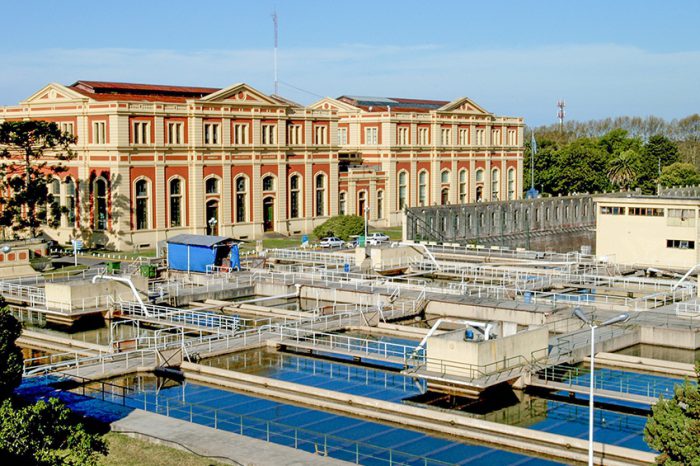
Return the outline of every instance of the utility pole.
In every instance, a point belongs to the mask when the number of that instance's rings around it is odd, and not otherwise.
[[[560,100],[556,102],[559,109],[557,113],[557,115],[559,122],[559,127],[560,131],[563,131],[564,124],[565,110],[566,105],[564,100]]]
[[[274,27],[274,88],[274,94],[279,96],[278,81],[278,68],[277,63],[278,41],[278,16],[275,9],[272,14],[272,18]]]

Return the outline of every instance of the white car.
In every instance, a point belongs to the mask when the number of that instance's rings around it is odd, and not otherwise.
[[[383,233],[372,233],[367,236],[366,240],[366,244],[369,245],[378,245],[385,242],[389,241],[389,236]]]
[[[320,245],[322,248],[341,248],[345,246],[345,241],[337,237],[326,237],[322,239],[321,238]]]

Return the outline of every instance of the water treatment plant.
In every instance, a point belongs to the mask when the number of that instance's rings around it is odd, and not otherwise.
[[[652,405],[692,372],[700,347],[700,312],[697,283],[690,273],[628,267],[589,254],[545,252],[492,246],[399,242],[364,248],[323,251],[310,248],[270,249],[240,256],[229,238],[185,235],[168,244],[168,258],[99,262],[79,272],[22,276],[0,280],[0,293],[25,328],[19,342],[25,351],[24,390],[48,390],[85,412],[117,412],[115,425],[137,418],[127,428],[158,437],[152,426],[176,423],[195,437],[201,428],[221,445],[246,437],[262,442],[260,450],[279,447],[289,464],[447,465],[452,464],[585,464],[588,458],[591,334],[595,345],[595,464],[632,465],[653,463],[655,454],[644,442],[643,429]],[[241,459],[220,452],[220,460],[232,463]],[[249,457],[252,464],[272,464],[268,459]],[[612,322],[593,331],[587,322]]]

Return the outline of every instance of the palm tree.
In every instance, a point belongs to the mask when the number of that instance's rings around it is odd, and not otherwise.
[[[612,185],[618,185],[621,190],[627,190],[632,182],[637,176],[637,153],[633,150],[630,149],[621,153],[609,163],[608,176]]]

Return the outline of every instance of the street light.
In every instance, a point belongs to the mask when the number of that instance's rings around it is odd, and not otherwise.
[[[365,254],[366,256],[368,247],[367,243],[368,227],[368,214],[370,210],[370,206],[365,206],[364,211],[364,236]]]
[[[594,373],[594,362],[595,328],[603,327],[626,321],[630,318],[630,314],[624,313],[596,325],[592,317],[588,319],[582,309],[578,307],[574,309],[574,315],[591,328],[591,335],[590,378],[589,411],[589,443],[588,462],[589,466],[593,466],[593,448],[594,436],[593,432],[594,420],[594,394],[595,382]]]

